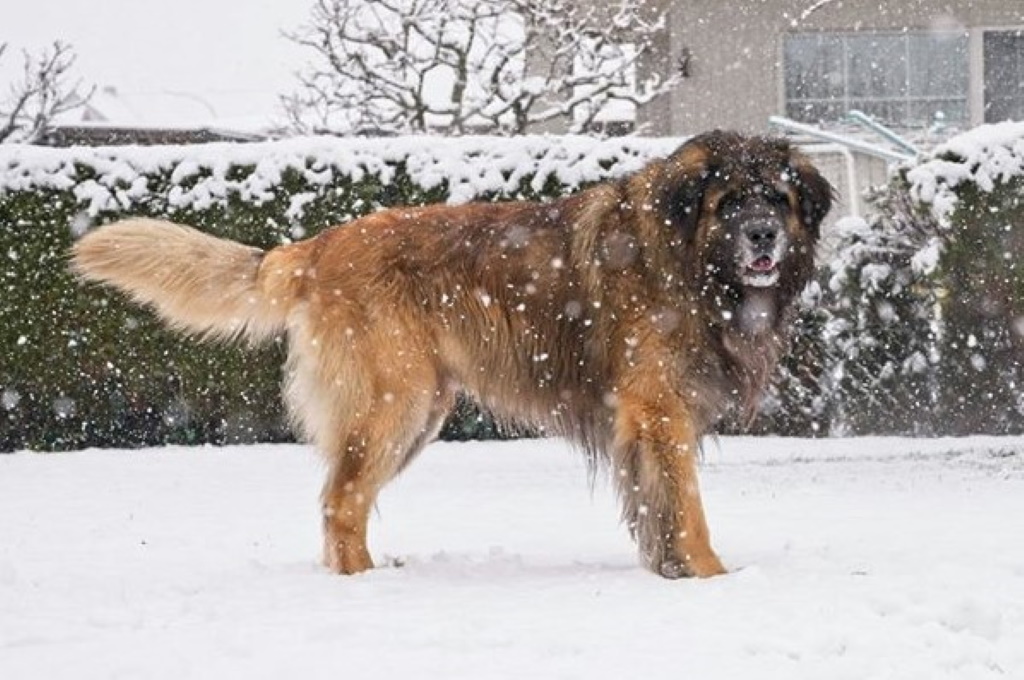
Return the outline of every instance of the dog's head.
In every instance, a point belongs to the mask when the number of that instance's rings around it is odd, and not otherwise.
[[[833,189],[806,157],[781,138],[745,137],[735,133],[715,131],[690,139],[666,161],[658,202],[666,215],[665,226],[673,231],[673,239],[696,252],[702,269],[697,275],[717,282],[741,294],[744,289],[777,289],[787,297],[795,296],[813,273],[813,250],[819,236],[821,223],[831,206]]]

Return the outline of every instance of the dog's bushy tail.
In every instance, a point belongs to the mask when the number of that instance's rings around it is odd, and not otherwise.
[[[126,220],[101,227],[83,236],[73,248],[71,268],[80,278],[113,286],[139,302],[149,305],[174,328],[209,337],[229,339],[244,336],[255,342],[279,332],[284,326],[296,292],[292,277],[280,277],[283,261],[273,268],[276,275],[260,274],[267,258],[281,259],[288,247],[276,249],[270,253],[232,241],[214,237],[187,226],[164,221],[140,218]]]

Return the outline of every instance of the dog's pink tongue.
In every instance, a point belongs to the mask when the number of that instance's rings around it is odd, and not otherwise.
[[[750,269],[755,271],[762,272],[771,271],[775,266],[774,260],[770,257],[766,256],[762,256],[753,261],[749,266]]]

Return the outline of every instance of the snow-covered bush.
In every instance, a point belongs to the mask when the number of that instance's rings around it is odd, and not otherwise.
[[[939,379],[939,399],[944,419],[955,432],[985,431],[995,433],[1024,431],[1024,265],[1020,264],[1024,249],[1024,123],[1006,123],[982,127],[952,140],[937,151],[934,158],[907,173],[914,197],[929,209],[944,231],[935,273],[942,289]]]
[[[838,260],[833,265],[828,331],[824,339],[830,355],[828,376],[837,405],[832,429],[860,433],[999,433],[1024,431],[1024,268],[1019,262],[1024,251],[1024,122],[983,126],[948,141],[925,158],[899,169],[875,199],[880,214],[870,222],[846,221]]]
[[[827,368],[824,376],[833,405],[831,430],[835,433],[927,434],[933,431],[934,401],[932,386],[935,361],[935,287],[929,276],[913,263],[937,232],[935,223],[911,204],[904,182],[897,176],[889,186],[872,197],[879,213],[869,221],[851,217],[839,222],[840,246],[837,258],[830,264],[827,301],[821,313],[828,316],[821,339]]]
[[[827,347],[823,340],[828,323],[832,317],[822,304],[823,292],[822,282],[818,280],[810,284],[797,302],[796,314],[792,325],[788,350],[781,360],[773,380],[769,385],[761,403],[759,416],[751,423],[723,423],[722,428],[728,432],[749,432],[759,434],[814,437],[828,435],[835,403],[831,398],[827,376],[828,358]],[[819,271],[819,279],[825,278]]]

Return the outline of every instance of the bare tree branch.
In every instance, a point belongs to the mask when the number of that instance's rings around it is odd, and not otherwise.
[[[616,0],[596,7],[571,0],[317,0],[308,23],[285,36],[313,53],[310,65],[298,75],[299,88],[281,99],[291,130],[305,133],[330,131],[337,134],[430,132],[520,134],[533,125],[564,118],[571,129],[581,131],[616,107],[642,106],[670,90],[678,80],[675,74],[640,76],[637,65],[652,52],[665,27],[664,15],[647,10],[643,0]]]
[[[93,93],[94,87],[82,94],[82,80],[71,80],[71,74],[76,58],[71,47],[60,41],[55,41],[49,48],[36,55],[23,51],[23,65],[21,78],[9,84],[7,95],[0,100],[0,143],[33,143],[39,139],[56,116],[85,105]],[[8,45],[4,43],[0,47],[0,60],[6,52]]]
[[[833,0],[818,0],[803,10],[798,20],[802,22],[809,18],[811,15],[825,6],[835,1]]]

